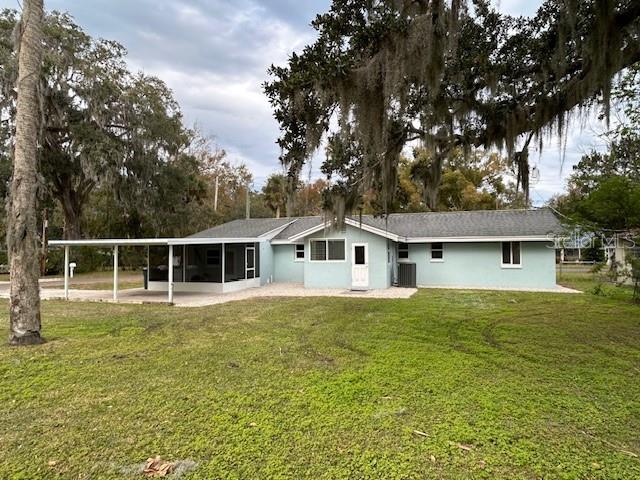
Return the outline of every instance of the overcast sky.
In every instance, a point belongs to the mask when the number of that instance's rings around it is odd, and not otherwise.
[[[94,36],[118,41],[128,49],[128,61],[132,69],[159,76],[172,88],[189,124],[197,124],[203,133],[214,136],[218,144],[227,151],[232,160],[246,163],[256,177],[256,187],[260,187],[269,174],[280,169],[275,141],[278,136],[278,125],[272,118],[270,107],[262,92],[261,85],[267,78],[266,71],[270,64],[285,64],[290,52],[300,49],[314,39],[314,31],[309,25],[315,15],[328,9],[330,0],[44,0],[47,10],[68,11],[87,32]],[[564,178],[583,153],[595,146],[601,148],[602,143],[595,134],[603,128],[595,122],[588,121],[582,126],[577,121],[570,127],[562,169],[563,150],[557,137],[548,141],[542,154],[531,152],[530,159],[542,173],[540,181],[533,186],[532,200],[538,205],[564,187]],[[495,0],[502,11],[514,14],[532,15],[542,0]],[[0,7],[20,8],[18,0],[0,0]]]

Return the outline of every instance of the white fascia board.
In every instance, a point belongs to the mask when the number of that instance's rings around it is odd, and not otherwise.
[[[295,219],[291,221],[280,227],[278,227],[259,236],[260,238],[264,238],[271,239],[278,235],[280,233],[289,226],[297,221],[297,219]]]
[[[304,231],[298,234],[288,238],[286,243],[297,243],[298,240],[303,238],[307,236],[322,230],[326,228],[330,225],[330,222],[325,222]]]
[[[52,247],[77,246],[111,247],[116,246],[157,246],[180,245],[216,244],[225,243],[229,244],[238,243],[257,243],[267,240],[264,238],[255,238],[173,238],[151,239],[93,239],[71,240],[49,240],[48,245]]]
[[[363,230],[389,239],[398,242],[401,237],[391,232],[383,230],[355,220],[349,218],[345,219],[345,223],[352,226]]]
[[[346,217],[345,224],[392,240],[398,242],[400,237],[397,235],[392,233]],[[318,225],[300,233],[287,239],[286,243],[289,244],[297,243],[297,241],[301,239],[331,226],[331,222],[325,222],[325,223]]]
[[[509,241],[532,242],[551,242],[554,240],[548,236],[524,236],[518,237],[508,236],[500,237],[478,236],[469,236],[467,237],[408,237],[399,240],[403,243],[462,243],[466,242],[470,243],[485,242],[498,242]]]
[[[288,239],[274,239],[270,240],[271,245],[289,245],[301,243],[300,241],[292,241]]]
[[[70,240],[49,240],[48,245],[53,247],[58,246],[137,246],[164,245],[168,245],[172,239],[162,238],[157,238],[153,239],[92,239]]]
[[[264,238],[212,238],[204,238],[194,237],[192,238],[183,238],[173,239],[169,240],[169,245],[192,245],[215,244],[220,244],[224,243],[227,244],[250,243],[258,243],[268,240]]]

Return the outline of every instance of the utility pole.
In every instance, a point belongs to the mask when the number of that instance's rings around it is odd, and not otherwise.
[[[250,219],[250,187],[248,182],[246,185],[246,219]]]

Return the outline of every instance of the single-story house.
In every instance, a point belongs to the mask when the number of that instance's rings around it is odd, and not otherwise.
[[[114,247],[114,267],[118,262],[118,245],[148,245],[148,289],[167,291],[171,302],[175,291],[225,293],[276,282],[299,283],[308,288],[381,289],[409,282],[421,286],[553,289],[556,285],[554,237],[564,230],[550,209],[479,211],[391,214],[385,217],[364,216],[347,218],[341,229],[335,227],[323,216],[235,220],[183,238],[159,239],[109,239],[50,241],[51,246],[65,246],[65,265],[69,263],[69,248],[77,245]],[[114,298],[117,298],[117,268],[114,268]],[[69,275],[65,266],[65,278]]]

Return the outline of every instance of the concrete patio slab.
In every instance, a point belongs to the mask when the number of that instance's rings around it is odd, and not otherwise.
[[[341,289],[305,289],[301,284],[272,284],[257,288],[252,288],[237,292],[218,294],[194,292],[174,292],[174,305],[180,307],[200,307],[255,298],[282,297],[339,297],[389,299],[404,299],[409,298],[418,290],[410,288],[400,288],[394,287],[382,290],[356,291]],[[119,291],[119,298],[118,303],[133,304],[143,304],[148,303],[167,304],[167,293],[160,291],[150,291],[139,288]],[[108,302],[113,304],[112,291],[108,290],[73,290],[69,291],[69,300],[76,301]],[[41,290],[41,299],[46,300],[64,300],[64,289],[47,288]],[[9,298],[9,291],[0,291],[0,298]]]

